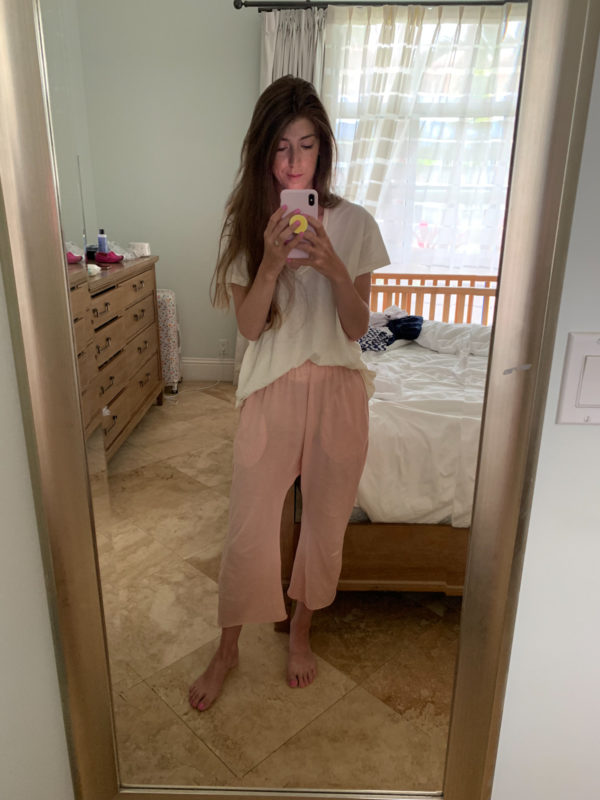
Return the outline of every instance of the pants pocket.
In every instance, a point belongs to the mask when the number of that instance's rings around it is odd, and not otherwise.
[[[266,419],[260,404],[252,394],[245,402],[241,410],[238,428],[234,439],[233,452],[233,459],[234,463],[246,468],[251,467],[258,463],[264,454],[266,449],[268,440]]]

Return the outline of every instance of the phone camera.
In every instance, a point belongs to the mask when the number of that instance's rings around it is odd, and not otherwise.
[[[315,198],[314,194],[310,194],[308,198],[308,202],[310,206],[314,206],[315,202]]]

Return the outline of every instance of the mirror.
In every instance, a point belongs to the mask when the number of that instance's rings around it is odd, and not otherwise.
[[[396,467],[383,457],[412,438],[445,445],[405,478],[408,511],[377,512],[365,488],[358,491],[373,523],[414,523],[409,533],[424,540],[424,525],[448,575],[445,595],[433,581],[427,592],[417,567],[401,587],[378,571],[362,578],[343,576],[341,586],[369,591],[340,591],[334,605],[314,616],[312,643],[318,658],[319,678],[309,692],[289,692],[284,682],[287,637],[268,625],[248,626],[241,641],[243,661],[212,710],[201,715],[189,707],[186,688],[207,663],[216,642],[216,580],[227,522],[233,435],[235,430],[234,387],[223,377],[230,364],[216,362],[217,380],[186,381],[109,445],[107,469],[100,469],[102,450],[99,426],[87,442],[121,778],[124,785],[294,787],[317,789],[442,790],[459,628],[461,575],[466,552],[487,361],[467,344],[452,352],[428,350],[429,359],[455,376],[435,389],[448,394],[444,415],[435,416],[435,398],[411,389],[401,422],[387,419],[390,372],[371,351],[364,354],[368,364],[378,370],[379,415],[372,409],[371,451],[382,454],[368,466],[368,481],[381,485]],[[208,306],[208,285],[216,255],[221,213],[237,167],[241,140],[258,94],[260,17],[254,12],[236,13],[228,3],[209,12],[200,2],[190,6],[174,21],[166,3],[99,4],[86,0],[40,0],[64,238],[67,242],[92,243],[100,226],[124,247],[130,240],[151,241],[157,287],[175,289],[185,358],[209,357],[223,338],[232,356],[235,326]],[[108,330],[107,299],[114,291],[110,274],[89,281],[97,332]],[[346,546],[373,553],[384,528],[374,526],[366,533],[349,531]],[[432,496],[448,495],[445,507],[420,515],[412,510],[422,502],[420,487],[430,483]],[[506,92],[519,85],[520,46],[506,60]],[[105,381],[107,414],[120,401],[117,386]],[[338,109],[338,140],[349,129],[348,108]],[[495,267],[499,256],[504,197],[499,197]],[[421,185],[447,180],[430,168],[418,178]],[[435,460],[441,473],[457,475],[450,492],[432,468]],[[428,237],[444,236],[444,215],[428,227]],[[507,183],[512,137],[504,141],[504,179]],[[415,375],[421,364],[405,355],[401,367]],[[101,366],[118,370],[111,345]],[[367,761],[359,756],[366,739],[377,756]],[[509,24],[523,36],[525,11]],[[331,771],[331,742],[339,742],[335,771]],[[399,551],[390,565],[395,574],[406,555]],[[416,203],[435,205],[422,189]],[[424,247],[423,228],[416,231],[417,247]],[[431,264],[440,253],[422,249]],[[458,555],[446,538],[460,539]],[[387,503],[400,492],[388,486]],[[346,158],[347,144],[340,139],[340,156]],[[507,124],[512,128],[516,97]],[[460,474],[456,459],[468,462]],[[416,163],[433,157],[427,150]]]
[[[598,30],[586,28],[588,5],[555,1],[533,16],[527,55],[525,87],[503,261],[503,274],[483,433],[466,602],[461,624],[461,642],[444,790],[445,798],[489,796],[519,575],[527,504],[525,497],[533,476],[536,426],[544,394],[542,339],[560,294],[549,280],[554,269],[560,285],[562,258],[568,236],[568,215],[572,204],[589,80],[564,54],[581,52],[583,65],[592,64]],[[24,342],[22,365],[30,386],[32,467],[39,482],[38,502],[52,557],[49,581],[54,584],[62,669],[66,678],[65,699],[75,757],[74,772],[82,796],[114,797],[119,791],[119,778],[114,767],[111,728],[93,558],[81,464],[81,431],[74,429],[75,392],[71,334],[63,275],[58,272],[60,245],[52,196],[39,191],[40,182],[50,186],[50,172],[39,85],[25,66],[36,61],[35,31],[30,7],[4,0],[1,7],[11,34],[0,51],[2,99],[8,111],[3,123],[11,133],[0,153],[6,226],[2,231],[2,264],[10,298],[15,298],[19,318],[12,328]],[[45,281],[39,286],[39,254],[43,253]],[[12,180],[14,163],[22,165],[17,180]],[[516,316],[522,321],[517,330],[507,323]],[[150,797],[150,792],[134,792],[137,796]],[[529,370],[516,369],[514,365],[532,366]],[[516,432],[508,441],[507,428]],[[173,795],[164,788],[159,796]]]

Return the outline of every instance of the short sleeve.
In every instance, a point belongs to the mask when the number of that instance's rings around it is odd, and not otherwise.
[[[390,264],[390,259],[378,225],[374,218],[367,212],[365,212],[365,225],[364,225],[357,276],[367,273]]]
[[[246,260],[243,256],[239,255],[233,262],[227,275],[227,284],[228,286],[233,283],[243,286],[247,286],[250,282],[247,267]]]

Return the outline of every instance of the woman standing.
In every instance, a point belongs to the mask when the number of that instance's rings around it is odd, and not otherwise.
[[[366,457],[368,430],[368,398],[372,393],[372,375],[363,364],[357,340],[368,330],[370,271],[390,263],[377,224],[365,210],[332,194],[331,185],[335,139],[325,110],[311,83],[287,76],[272,83],[259,98],[243,145],[240,173],[228,202],[215,278],[215,305],[225,307],[232,296],[239,330],[250,342],[242,363],[236,401],[242,408],[235,440],[229,526],[219,578],[219,622],[222,632],[219,646],[205,672],[190,686],[190,704],[205,711],[218,696],[228,671],[237,664],[239,635],[243,624],[280,621],[286,618],[281,582],[280,530],[283,501],[292,483],[300,474],[303,503],[301,531],[288,593],[297,603],[291,624],[287,680],[290,687],[307,687],[316,677],[316,659],[310,648],[309,632],[313,611],[329,605],[334,599],[341,566],[343,538]],[[319,200],[318,214],[308,219],[313,230],[291,233],[290,221],[297,210],[279,206],[282,189],[316,189]],[[292,249],[299,246],[308,256],[298,259],[289,257]]]

